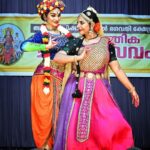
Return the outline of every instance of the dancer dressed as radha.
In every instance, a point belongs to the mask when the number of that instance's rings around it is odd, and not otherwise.
[[[109,37],[102,36],[102,27],[98,18],[97,13],[95,9],[90,7],[84,11],[78,16],[77,21],[77,26],[79,33],[83,36],[82,43],[82,47],[77,47],[78,54],[82,53],[83,47],[87,47],[86,52],[86,57],[79,62],[79,68],[75,67],[78,62],[76,59],[77,56],[74,56],[74,60],[72,64],[72,72],[66,84],[62,97],[59,115],[54,146],[54,150],[126,150],[130,148],[134,147],[134,143],[131,126],[128,123],[123,116],[119,107],[113,96],[111,88],[109,81],[108,72],[108,68],[109,66],[116,76],[120,81],[129,91],[131,95],[132,101],[135,107],[139,107],[139,97],[133,85],[129,80],[120,66],[118,61],[116,57],[114,44],[110,41]],[[61,63],[66,63],[71,60],[68,55],[67,46],[63,51],[59,51],[55,56],[54,61]]]

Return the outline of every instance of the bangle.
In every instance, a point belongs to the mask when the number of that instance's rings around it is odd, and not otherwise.
[[[45,48],[47,52],[49,49],[48,50],[47,45],[45,45]]]
[[[133,93],[131,92],[135,91],[135,87],[132,87],[129,91],[129,93]]]
[[[77,57],[78,56],[74,55],[74,61],[76,65],[77,63]]]

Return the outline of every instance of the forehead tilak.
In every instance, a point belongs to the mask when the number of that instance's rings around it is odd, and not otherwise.
[[[60,8],[55,8],[54,10],[50,11],[50,14],[58,14],[56,15],[61,14],[61,11],[58,9]]]

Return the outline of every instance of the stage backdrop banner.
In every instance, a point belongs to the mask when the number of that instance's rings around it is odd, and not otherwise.
[[[127,74],[128,76],[137,77],[150,77],[150,16],[118,15],[113,15],[105,14],[105,15],[99,15],[100,21],[103,25],[103,28],[106,36],[110,36],[110,38],[115,44],[116,50],[116,54],[119,62],[123,69]],[[38,15],[29,15],[23,14],[25,15],[15,14],[0,14],[0,75],[22,75],[20,76],[32,75],[36,67],[41,60],[38,52],[24,52],[20,50],[20,45],[23,41],[31,36],[40,29],[40,25],[42,22]],[[76,27],[77,19],[78,14],[68,14],[70,15],[64,14],[66,15],[62,15],[62,19],[61,24],[69,30],[76,36],[78,36],[78,31]]]

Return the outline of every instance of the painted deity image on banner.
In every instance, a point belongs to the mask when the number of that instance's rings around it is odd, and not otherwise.
[[[24,37],[23,33],[16,25],[10,24],[4,24],[0,26],[0,64],[9,65],[13,64],[18,61],[21,57],[23,53],[20,48],[20,45],[24,39]]]

